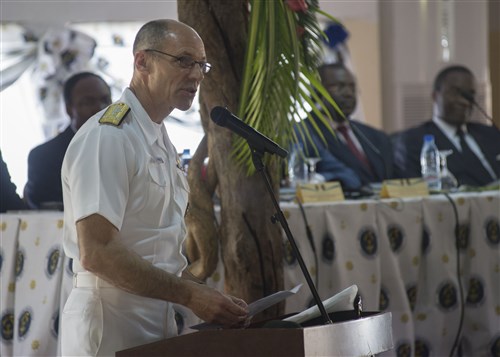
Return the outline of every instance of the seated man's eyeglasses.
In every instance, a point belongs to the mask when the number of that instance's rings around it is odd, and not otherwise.
[[[203,61],[197,61],[192,58],[193,57],[187,56],[176,56],[154,49],[146,49],[143,51],[150,52],[154,52],[169,56],[175,59],[179,64],[182,68],[186,68],[191,69],[195,64],[199,65],[203,73],[205,74],[209,72],[211,68],[211,64],[208,63]]]

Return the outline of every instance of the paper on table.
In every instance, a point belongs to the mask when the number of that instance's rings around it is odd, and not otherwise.
[[[323,300],[323,304],[327,313],[330,313],[338,311],[353,310],[354,300],[358,291],[357,285],[352,285],[324,301]],[[300,313],[287,318],[282,321],[290,321],[300,323],[314,318],[320,316],[320,312],[318,306],[316,305]]]
[[[300,284],[289,290],[281,291],[275,293],[267,296],[252,303],[248,305],[249,313],[249,317],[251,317],[275,304],[281,301],[298,292],[302,285]],[[206,323],[202,323],[189,327],[192,329],[198,330],[211,329],[215,329],[223,327],[217,324]]]
[[[249,316],[253,316],[260,312],[277,303],[281,301],[298,292],[302,285],[301,283],[290,290],[286,291],[280,291],[258,300],[250,304],[249,305]]]

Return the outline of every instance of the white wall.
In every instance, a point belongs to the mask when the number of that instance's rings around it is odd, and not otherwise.
[[[20,1],[1,1],[1,21],[33,22],[55,24],[61,24],[69,22],[127,21],[145,21],[160,18],[177,18],[177,0],[151,1],[119,1],[102,0],[98,2],[94,0],[64,1],[52,1],[42,0]],[[378,5],[376,0],[345,1],[333,0],[319,0],[321,9],[342,19],[363,19],[377,21],[377,9]]]
[[[351,34],[349,45],[358,81],[361,102],[366,122],[390,132],[397,130],[427,119],[430,112],[430,86],[437,71],[444,66],[440,43],[443,21],[443,6],[451,7],[449,22],[450,40],[450,63],[460,63],[470,67],[477,77],[479,84],[479,102],[488,103],[487,96],[489,92],[488,69],[487,18],[488,2],[480,0],[422,0],[400,1],[360,0],[354,1],[320,0],[320,8],[341,20]],[[177,1],[94,1],[55,1],[34,0],[30,1],[0,1],[0,17],[2,22],[20,22],[29,27],[38,29],[63,23],[136,21],[143,22],[157,18],[177,18]]]
[[[320,8],[324,11],[334,16],[340,20],[349,33],[349,37],[347,43],[351,57],[352,65],[357,80],[358,98],[358,107],[353,114],[353,118],[363,121],[375,127],[379,128],[383,128],[382,113],[382,91],[380,66],[380,33],[378,0],[338,1],[327,0],[325,1],[320,1]]]
[[[17,1],[1,1],[1,21],[10,21],[46,24],[63,24],[73,22],[125,21],[146,21],[159,18],[177,18],[177,0],[157,1],[115,1],[105,0],[97,1],[93,0],[63,1],[49,1],[43,0]]]
[[[381,50],[384,128],[391,132],[421,123],[431,118],[431,86],[436,73],[442,68],[451,64],[461,64],[471,68],[478,82],[478,101],[484,103],[489,86],[488,74],[487,13],[488,3],[484,1],[380,1]],[[450,56],[448,61],[444,60],[442,54],[441,39],[443,32],[449,32]]]
[[[91,0],[68,1],[60,0],[54,1],[40,0],[20,1],[16,0],[2,1],[0,3],[0,17],[2,24],[9,22],[17,22],[40,36],[49,28],[69,24],[101,22],[105,23],[132,22],[143,23],[149,20],[159,18],[177,18],[177,0],[161,1],[115,1],[105,0],[99,1]],[[381,122],[380,113],[379,53],[377,1],[370,0],[357,2],[322,0],[320,4],[321,9],[343,21],[351,35],[349,42],[354,66],[358,79],[358,84],[362,93],[360,105],[364,113],[371,113],[366,119],[379,127]],[[10,107],[15,107],[8,112],[15,112],[15,118],[10,115],[3,115],[2,122],[9,119],[15,122],[14,127],[10,126],[8,130],[0,130],[0,145],[5,160],[21,195],[26,179],[26,163],[29,150],[44,140],[43,134],[39,128],[43,115],[35,110],[29,113],[26,108],[34,108],[37,104],[25,105],[34,100],[35,94],[29,85],[30,78],[24,77],[22,83],[17,83],[18,88],[1,93],[2,114]],[[113,65],[112,70],[122,66]],[[126,37],[134,37],[127,32]],[[7,125],[2,125],[3,129],[7,129]],[[100,41],[99,46],[106,46]],[[2,35],[2,41],[7,39]],[[182,151],[183,146],[177,148]],[[128,62],[124,60],[123,66]],[[23,104],[17,103],[23,100]]]

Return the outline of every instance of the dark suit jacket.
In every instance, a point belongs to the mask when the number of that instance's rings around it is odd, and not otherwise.
[[[492,182],[494,180],[488,175],[481,174],[484,170],[479,160],[475,163],[465,162],[461,154],[452,143],[433,121],[427,121],[421,125],[395,134],[391,137],[395,152],[395,163],[400,171],[404,173],[404,177],[421,177],[420,154],[424,135],[429,134],[434,135],[436,144],[439,150],[452,150],[453,152],[447,159],[448,167],[457,180],[460,185],[481,186]],[[496,127],[488,126],[476,123],[467,123],[467,132],[474,138],[487,160],[498,177],[500,177],[500,132]]]
[[[0,150],[0,213],[3,213],[9,210],[21,210],[27,208],[23,200],[19,196],[16,191],[16,187],[11,181],[11,180],[6,163],[4,162]]]
[[[302,125],[306,125],[320,153],[322,160],[318,163],[317,170],[327,178],[330,174],[334,173],[331,169],[332,162],[338,162],[350,172],[354,172],[362,185],[366,185],[370,183],[378,182],[395,177],[394,169],[392,144],[388,136],[383,132],[364,124],[354,121],[350,121],[353,132],[362,146],[367,158],[371,165],[372,170],[370,171],[360,162],[343,142],[335,136],[333,136],[327,127],[318,120],[317,123],[327,142],[326,148],[321,139],[313,128],[309,119],[302,121]],[[307,138],[303,143],[308,152],[315,152]]]
[[[73,131],[69,125],[65,130],[54,138],[32,149],[28,157],[28,181],[24,190],[24,195],[30,208],[41,208],[41,204],[45,202],[63,202],[62,195],[61,172],[62,164],[65,153],[70,142],[74,135]]]

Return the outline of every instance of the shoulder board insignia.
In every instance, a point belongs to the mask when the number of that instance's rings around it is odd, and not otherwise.
[[[102,117],[99,119],[99,123],[104,124],[109,124],[115,126],[119,126],[122,122],[128,112],[129,112],[130,108],[127,104],[120,102],[110,105],[104,113]]]

